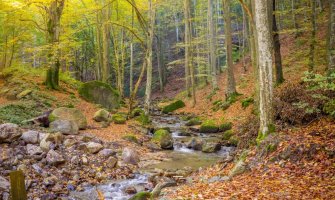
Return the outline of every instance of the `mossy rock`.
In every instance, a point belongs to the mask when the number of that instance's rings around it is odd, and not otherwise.
[[[141,114],[141,115],[136,117],[136,119],[135,117],[136,121],[140,122],[143,126],[146,125],[150,124],[150,118],[148,114],[147,116],[144,112],[142,113]]]
[[[225,140],[229,140],[234,134],[232,130],[228,130],[224,132],[222,136],[222,139]]]
[[[229,144],[233,146],[237,146],[239,142],[239,140],[236,136],[232,136],[231,138],[230,136],[229,143]]]
[[[132,134],[129,134],[122,137],[125,141],[126,140],[130,142],[137,143],[139,142],[136,136]]]
[[[130,117],[132,118],[140,116],[143,114],[145,114],[144,110],[143,110],[140,108],[134,108],[136,109],[132,110]]]
[[[116,124],[125,124],[126,122],[126,117],[125,117],[121,114],[117,114],[119,113],[112,115],[112,121]]]
[[[230,122],[226,122],[228,123],[223,123],[219,125],[219,131],[224,132],[228,130],[232,129],[233,124]]]
[[[129,199],[130,200],[150,200],[151,198],[151,193],[149,192],[142,191],[144,192],[139,192]]]
[[[52,111],[49,116],[49,121],[52,122],[58,120],[71,120],[77,123],[79,129],[85,129],[87,126],[87,121],[85,115],[79,110],[75,108],[59,107],[61,108],[57,108]]]
[[[90,81],[92,82],[83,83],[79,89],[79,95],[85,100],[96,104],[100,104],[104,107],[108,109],[112,109],[119,108],[120,104],[120,96],[118,92],[109,85],[105,83],[98,81]]]
[[[166,114],[174,111],[181,108],[185,107],[185,103],[183,101],[179,100],[178,100],[174,102],[164,107],[163,106],[162,112]]]
[[[111,118],[111,114],[106,110],[105,109],[101,109],[96,112],[95,113],[93,119],[97,122],[108,122],[112,120]]]
[[[173,147],[173,139],[171,133],[168,131],[164,129],[160,129],[156,131],[155,132],[153,136],[152,141],[157,144],[159,144],[162,149],[172,149]]]
[[[219,127],[216,125],[215,121],[211,120],[207,120],[203,122],[200,127],[200,132],[203,133],[217,133],[219,131]]]
[[[190,126],[201,125],[202,121],[201,122],[200,118],[196,117],[194,118],[193,118],[188,121],[187,121],[185,125],[188,126]]]
[[[219,151],[221,149],[221,145],[218,143],[208,143],[206,142],[202,147],[202,152],[207,153],[213,153]]]

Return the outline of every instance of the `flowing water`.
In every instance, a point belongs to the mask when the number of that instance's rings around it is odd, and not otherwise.
[[[218,160],[228,156],[233,149],[233,147],[228,147],[222,146],[220,151],[213,153],[205,153],[187,148],[185,143],[193,137],[202,139],[206,141],[220,141],[216,134],[209,134],[193,133],[192,136],[179,136],[186,122],[181,120],[177,115],[161,115],[157,114],[157,115],[152,116],[152,123],[154,127],[163,128],[167,127],[171,130],[174,141],[174,149],[165,151],[167,158],[159,162],[152,162],[153,164],[146,165],[144,168],[140,169],[141,174],[136,174],[133,179],[129,179],[111,182],[107,184],[98,186],[94,188],[89,188],[83,193],[72,193],[73,199],[93,199],[88,195],[92,195],[97,189],[103,193],[106,200],[128,200],[132,195],[127,194],[124,192],[126,188],[132,187],[139,191],[147,190],[151,185],[148,179],[150,175],[147,174],[157,169],[167,171],[174,171],[186,169],[196,170],[200,168],[207,167],[217,162]]]

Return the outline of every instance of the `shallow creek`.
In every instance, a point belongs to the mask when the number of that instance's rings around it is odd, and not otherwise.
[[[135,175],[133,179],[113,181],[107,184],[97,186],[93,188],[88,188],[85,192],[87,198],[82,193],[72,194],[73,198],[71,199],[89,199],[93,197],[89,197],[98,190],[102,192],[106,200],[128,200],[132,195],[125,193],[125,189],[130,187],[134,188],[138,191],[142,191],[152,186],[149,181],[149,175],[158,170],[174,172],[180,170],[198,170],[196,169],[207,167],[217,162],[218,160],[228,156],[231,151],[233,151],[233,147],[228,147],[222,146],[220,151],[213,153],[205,153],[187,148],[185,143],[193,137],[202,139],[206,141],[220,141],[216,134],[205,134],[192,132],[192,136],[179,136],[186,122],[180,119],[180,117],[176,115],[165,115],[157,114],[152,117],[152,123],[154,127],[160,128],[169,127],[171,131],[174,141],[174,150],[161,151],[153,154],[164,154],[164,159],[157,161],[147,161],[147,164],[143,166],[139,169],[139,173]]]

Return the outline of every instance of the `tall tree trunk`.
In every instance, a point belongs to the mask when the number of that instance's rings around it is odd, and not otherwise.
[[[192,106],[195,106],[196,102],[195,86],[195,82],[194,69],[191,57],[191,42],[192,38],[191,27],[191,23],[190,4],[190,0],[184,0],[184,5],[185,25],[185,69],[188,69],[190,73],[190,77],[187,77],[186,78],[191,80],[192,100]]]
[[[335,1],[331,1],[329,7],[329,23],[328,42],[328,74],[334,73],[335,71]]]
[[[311,14],[311,33],[310,44],[309,61],[309,71],[313,71],[314,69],[315,61],[314,63],[315,58],[314,56],[315,52],[316,36],[316,4],[315,0],[310,0]]]
[[[227,98],[232,95],[237,93],[236,92],[236,87],[234,75],[233,66],[232,44],[232,35],[231,24],[230,9],[229,0],[223,0],[224,12],[224,16],[225,22],[224,20],[225,38],[226,54],[227,74],[227,79],[226,98]]]
[[[208,0],[208,17],[209,35],[209,45],[210,63],[211,68],[210,66],[212,84],[213,90],[214,90],[218,89],[216,73],[217,68],[216,61],[216,49],[215,42],[216,44],[215,35],[214,25],[213,14],[213,0]]]
[[[271,30],[269,27],[269,7],[267,4],[267,0],[256,0],[255,3],[255,15],[257,35],[258,51],[259,75],[260,103],[259,101],[260,115],[260,133],[261,137],[265,136],[269,133],[271,126],[273,122],[273,100],[272,65],[272,47],[271,43],[272,37]]]
[[[276,84],[281,84],[284,80],[282,68],[281,51],[280,39],[278,30],[277,26],[276,15],[275,13],[276,9],[276,0],[273,0],[273,24],[272,22],[273,28],[272,26],[273,32],[274,51],[275,66],[276,72]]]
[[[147,78],[146,82],[145,101],[145,110],[146,114],[149,114],[150,113],[152,85],[152,53],[153,55],[152,49],[154,33],[155,19],[155,10],[153,7],[153,5],[152,0],[149,0],[149,17],[150,21],[149,26],[149,33],[147,41],[148,54],[147,55]]]
[[[129,86],[130,96],[133,91],[133,76],[134,60],[134,50],[133,37],[134,39],[133,34],[131,38],[130,51],[130,69]],[[132,30],[134,27],[134,8],[132,8]]]
[[[102,59],[102,81],[106,83],[107,83],[111,80],[109,80],[110,76],[110,49],[111,39],[110,30],[110,26],[108,22],[110,19],[111,14],[110,11],[110,7],[108,6],[102,9],[102,21],[103,25],[102,30],[102,54],[103,52]]]
[[[52,48],[56,48],[56,50],[51,49],[48,56],[49,58],[50,67],[47,71],[46,80],[46,84],[48,88],[53,89],[57,89],[59,86],[59,75],[60,59],[59,61],[60,54],[58,44],[59,46],[60,25],[60,21],[64,6],[65,2],[65,0],[55,0],[50,3],[50,4],[47,15],[48,19],[47,24],[47,40],[49,44]]]

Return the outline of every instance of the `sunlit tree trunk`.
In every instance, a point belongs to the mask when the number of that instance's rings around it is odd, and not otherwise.
[[[109,82],[110,72],[110,45],[111,41],[110,28],[111,28],[109,23],[108,22],[110,19],[111,14],[110,7],[108,6],[102,9],[102,24],[103,22],[102,29],[102,54],[103,52],[102,59],[102,72],[101,77],[102,75],[102,81],[106,83]]]
[[[255,3],[255,17],[257,34],[258,52],[259,76],[259,87],[260,97],[259,101],[260,115],[260,132],[264,137],[269,131],[270,126],[273,122],[273,100],[272,65],[272,54],[271,41],[272,36],[271,31],[269,25],[269,7],[267,4],[267,0],[256,0]]]
[[[50,46],[51,49],[48,57],[49,57],[50,68],[47,71],[46,80],[46,84],[48,88],[53,89],[57,89],[59,86],[59,72],[60,62],[59,58],[60,54],[58,47],[59,43],[60,27],[60,21],[62,14],[65,2],[65,0],[55,0],[50,3],[50,4],[47,15],[48,19],[47,20],[47,41]]]
[[[210,66],[212,84],[213,90],[216,90],[218,88],[217,81],[216,72],[217,68],[216,61],[216,43],[214,26],[213,13],[213,0],[208,0],[208,17],[209,35],[209,42]]]
[[[335,1],[331,1],[329,7],[329,24],[328,43],[328,73],[330,74],[335,72]]]
[[[274,51],[275,66],[276,74],[276,84],[281,84],[284,80],[282,68],[281,51],[280,39],[277,26],[277,22],[275,13],[276,9],[276,0],[273,0],[273,20],[272,27],[273,33]]]
[[[152,53],[153,55],[152,48],[154,35],[155,15],[155,9],[153,8],[153,4],[152,0],[149,0],[149,21],[150,19],[149,28],[149,33],[148,37],[147,42],[148,53],[146,58],[147,62],[147,78],[146,82],[145,101],[145,111],[148,115],[150,112],[151,99],[152,81]]]
[[[236,93],[236,87],[234,75],[233,66],[232,46],[232,35],[231,26],[230,7],[229,0],[223,0],[224,12],[224,20],[225,38],[226,54],[227,74],[227,80],[226,97],[228,97]]]

